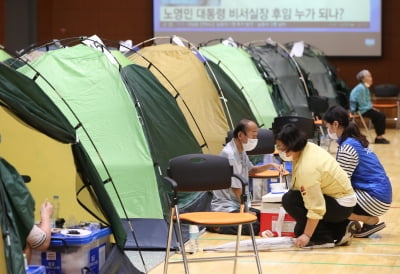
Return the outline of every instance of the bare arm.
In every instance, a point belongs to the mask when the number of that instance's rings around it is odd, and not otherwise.
[[[317,219],[309,219],[308,217],[307,221],[303,234],[296,238],[295,241],[295,246],[298,247],[302,247],[306,246],[309,242],[318,224],[319,220]]]
[[[46,239],[44,243],[37,248],[37,249],[42,251],[47,250],[50,244],[51,240],[51,219],[53,212],[53,206],[50,202],[46,201],[42,204],[40,212],[41,218],[41,221],[39,226],[46,234]]]
[[[241,199],[242,189],[240,188],[232,188],[233,192],[234,192],[235,196],[239,202]]]
[[[262,165],[258,166],[254,166],[249,170],[249,174],[253,174],[267,170],[273,168],[281,172],[284,172],[284,168],[283,165],[281,165],[274,163],[269,163]]]
[[[28,263],[30,263],[32,249],[43,251],[47,250],[49,248],[51,240],[51,219],[53,212],[53,208],[52,204],[47,201],[41,205],[40,216],[41,214],[41,220],[40,225],[34,225],[32,229],[27,238],[27,242],[24,251],[26,255]]]

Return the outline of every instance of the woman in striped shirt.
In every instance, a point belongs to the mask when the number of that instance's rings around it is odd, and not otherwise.
[[[360,238],[367,237],[380,230],[386,226],[384,222],[379,222],[379,216],[382,216],[389,208],[392,201],[392,190],[391,183],[383,167],[375,153],[369,147],[369,143],[365,135],[361,133],[357,125],[353,122],[349,120],[349,114],[342,106],[332,106],[326,113],[323,118],[328,131],[329,137],[337,141],[339,145],[336,156],[336,160],[348,175],[350,179],[357,197],[357,204],[348,220],[363,222],[363,226],[359,225],[358,230],[354,236]]]

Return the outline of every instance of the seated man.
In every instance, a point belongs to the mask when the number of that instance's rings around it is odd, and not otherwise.
[[[279,170],[283,167],[275,163],[269,163],[259,166],[253,166],[248,157],[245,151],[252,151],[256,146],[258,141],[257,137],[258,133],[258,125],[252,120],[242,119],[233,131],[233,137],[231,141],[227,143],[221,152],[220,155],[229,159],[230,164],[233,166],[233,172],[248,180],[250,174],[261,172],[273,168]],[[242,188],[241,183],[237,178],[232,178],[231,188],[222,190],[213,191],[213,198],[211,204],[212,211],[233,212],[239,212],[240,206],[240,197],[242,194]],[[211,231],[217,232],[223,234],[237,234],[237,226],[230,227],[210,228]],[[259,222],[253,225],[255,234],[259,234]],[[249,235],[250,233],[247,226],[243,226],[242,234]],[[259,217],[259,210],[252,208],[249,209]]]
[[[371,73],[367,70],[363,70],[358,73],[356,77],[359,83],[352,90],[350,94],[350,109],[351,113],[355,113],[358,109],[362,116],[370,118],[374,126],[376,134],[375,144],[389,144],[389,141],[383,137],[386,127],[386,119],[385,114],[373,108],[370,96],[370,92],[369,88],[372,84],[372,78]]]

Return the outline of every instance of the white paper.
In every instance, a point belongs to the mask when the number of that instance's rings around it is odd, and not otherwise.
[[[299,41],[294,43],[290,53],[290,56],[301,57],[303,56],[304,48],[304,41]]]

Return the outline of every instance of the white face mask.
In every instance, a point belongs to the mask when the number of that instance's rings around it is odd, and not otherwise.
[[[284,161],[289,162],[293,160],[292,156],[288,156],[287,157],[286,152],[279,151],[278,153],[279,153],[280,158]]]
[[[329,138],[331,138],[333,140],[338,140],[338,137],[336,133],[331,133],[329,129],[328,130],[328,134]]]
[[[257,146],[258,140],[257,138],[255,139],[248,138],[248,139],[247,143],[242,143],[244,151],[250,151],[252,150]]]

